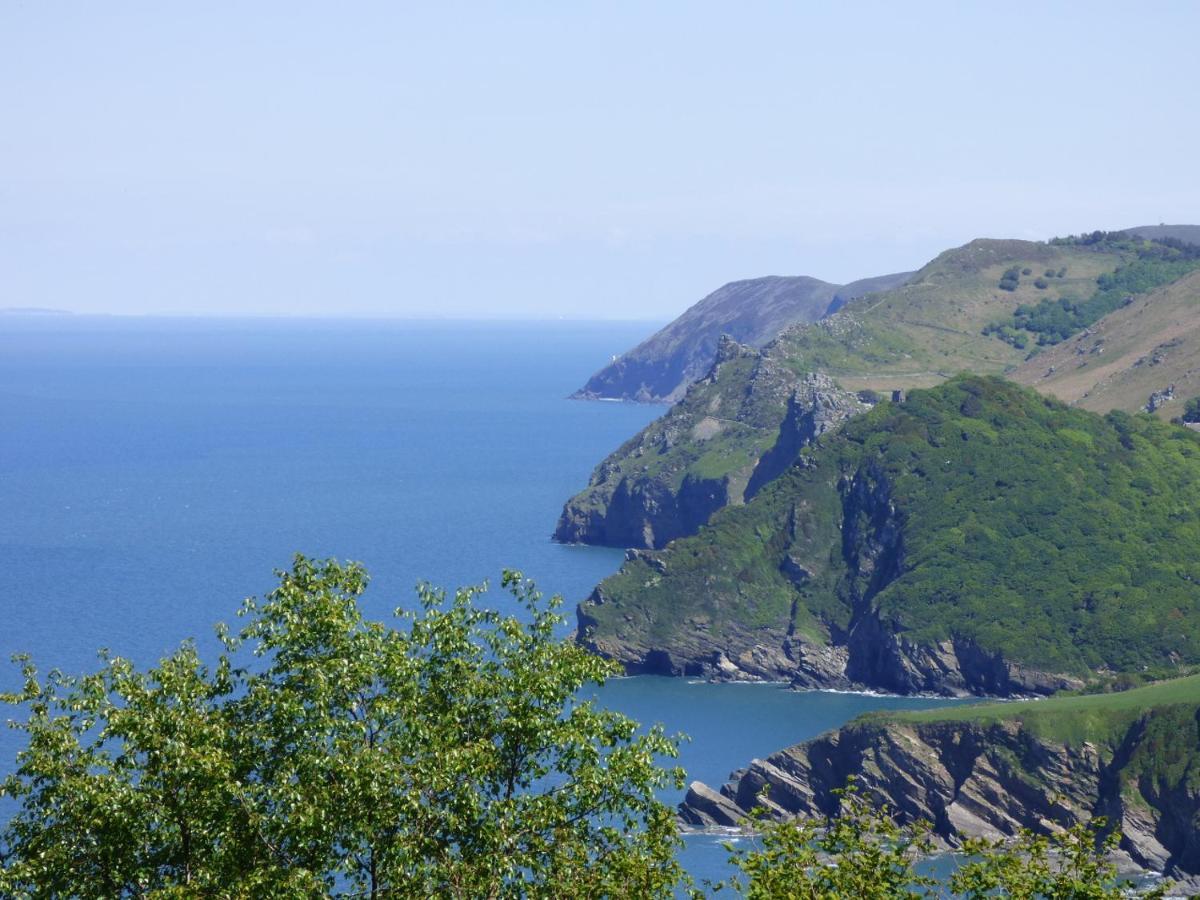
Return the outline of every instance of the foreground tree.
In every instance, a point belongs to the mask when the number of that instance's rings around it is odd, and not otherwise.
[[[20,805],[0,836],[0,893],[5,896],[162,897],[442,896],[459,897],[553,896],[557,897],[668,896],[681,880],[673,812],[655,798],[656,789],[682,783],[682,771],[661,769],[657,760],[676,756],[676,744],[657,729],[639,734],[636,722],[580,699],[581,690],[614,674],[613,666],[556,637],[558,597],[545,603],[519,573],[505,572],[502,583],[523,610],[517,617],[477,607],[478,588],[461,589],[452,597],[426,586],[419,589],[420,609],[392,628],[363,619],[357,602],[368,580],[361,567],[299,558],[264,601],[246,601],[240,634],[219,631],[225,650],[210,666],[190,643],[146,672],[117,657],[107,657],[100,672],[75,680],[53,671],[43,678],[25,659],[23,691],[3,697],[21,712],[28,743],[0,792]],[[243,660],[247,648],[262,659]]]

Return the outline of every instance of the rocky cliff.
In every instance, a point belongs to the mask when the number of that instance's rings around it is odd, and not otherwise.
[[[796,686],[1003,696],[1041,694],[1079,687],[1102,671],[1165,670],[1200,661],[1200,568],[1192,543],[1200,539],[1200,440],[1186,429],[1120,414],[1106,417],[1071,409],[997,378],[964,377],[855,417],[802,450],[793,464],[742,506],[721,509],[699,533],[659,550],[631,553],[620,572],[601,583],[579,610],[579,641],[636,672],[792,681]]]
[[[772,276],[728,283],[703,299],[658,332],[596,373],[573,397],[577,399],[617,399],[647,402],[674,402],[682,398],[689,385],[704,376],[714,363],[722,334],[748,346],[760,348],[790,326],[814,321],[858,297],[902,285],[913,273],[899,273],[838,285],[805,276]]]
[[[724,335],[708,374],[690,388],[684,399],[660,419],[601,462],[592,475],[587,488],[566,503],[555,530],[554,540],[637,548],[661,547],[681,536],[694,533],[718,508],[740,504],[785,470],[804,446],[848,417],[870,407],[855,396],[837,388],[829,377],[811,373],[799,375],[761,352]],[[690,448],[688,453],[673,452],[683,444]]]
[[[817,739],[785,749],[734,773],[720,791],[693,782],[680,809],[680,820],[692,827],[740,825],[750,810],[760,806],[773,818],[832,815],[838,810],[838,791],[853,777],[862,793],[876,803],[888,805],[902,821],[926,820],[950,847],[971,836],[1010,837],[1023,828],[1046,834],[1101,815],[1122,832],[1120,847],[1138,866],[1186,878],[1200,872],[1200,679],[1192,677],[1115,695],[1065,697],[1031,703],[865,718]]]
[[[741,358],[707,370],[673,409],[611,454],[596,468],[588,487],[567,502],[555,536],[562,541],[659,548],[676,536],[692,534],[719,508],[753,496],[788,459],[794,446],[780,440],[777,451],[759,467],[763,454],[775,447],[798,410],[787,402],[793,388],[812,373],[820,373],[844,391],[844,397],[881,397],[939,383],[958,371],[1001,372],[1020,364],[1027,353],[983,332],[988,324],[1045,295],[1027,278],[1011,292],[997,286],[1009,268],[1056,269],[1055,291],[1085,295],[1095,288],[1097,278],[1119,266],[1128,254],[1111,244],[1061,246],[1021,241],[979,240],[944,253],[899,285],[871,279],[867,296],[849,300],[816,322],[792,326],[759,350],[746,338],[735,355]],[[719,346],[706,359],[727,358]]]

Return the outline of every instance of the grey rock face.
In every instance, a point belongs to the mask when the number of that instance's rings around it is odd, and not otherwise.
[[[934,693],[949,696],[1026,696],[1082,687],[1083,681],[1075,676],[1032,669],[986,651],[969,640],[951,639],[934,644],[910,642],[900,628],[882,618],[874,599],[903,570],[905,551],[890,482],[882,471],[870,466],[845,478],[839,486],[842,499],[841,551],[850,573],[845,586],[852,611],[848,629],[831,628],[827,644],[790,632],[786,622],[748,627],[738,622],[728,622],[716,636],[702,619],[676,634],[668,647],[643,638],[610,639],[593,637],[595,620],[589,616],[588,607],[605,603],[602,586],[578,610],[579,634],[584,645],[623,664],[630,673],[693,676],[725,681],[746,680],[788,681],[798,688],[883,690],[903,694]],[[820,375],[807,377],[793,395],[786,430],[797,436],[791,458],[819,433],[865,407]],[[800,589],[811,576],[802,563],[787,555],[782,566],[783,574]],[[667,563],[653,553],[636,554],[656,567]]]
[[[774,819],[835,815],[840,801],[836,793],[852,775],[861,794],[876,804],[887,804],[901,821],[927,820],[947,846],[954,847],[967,837],[1005,838],[1024,828],[1046,835],[1102,815],[1122,829],[1121,849],[1136,866],[1189,879],[1200,872],[1200,837],[1194,824],[1200,820],[1200,790],[1188,785],[1186,773],[1173,781],[1126,778],[1124,768],[1145,730],[1136,722],[1117,752],[1085,742],[1077,746],[1039,738],[1017,723],[934,722],[930,723],[856,724],[750,763],[718,791],[693,782],[679,810],[680,821],[690,827],[739,827],[753,808],[761,807]]]
[[[755,350],[722,335],[708,374],[696,384],[698,388],[715,385],[723,365],[742,359],[754,366],[738,408],[731,410],[702,403],[694,391],[657,423],[621,447],[594,470],[587,489],[566,502],[553,537],[562,543],[585,543],[611,546],[661,548],[675,538],[695,533],[719,508],[743,502],[784,471],[802,447],[847,418],[868,408],[857,396],[841,390],[828,377],[813,372],[801,377]],[[731,427],[768,435],[778,427],[778,436],[770,450],[759,457],[748,457],[744,466],[719,478],[703,478],[677,470],[687,459],[660,462],[674,445],[689,440],[701,445]],[[756,418],[763,408],[788,409],[781,424],[777,412],[768,432]]]

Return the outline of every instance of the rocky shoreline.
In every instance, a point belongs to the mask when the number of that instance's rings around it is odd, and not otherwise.
[[[1047,834],[1102,815],[1122,833],[1119,849],[1133,866],[1200,888],[1200,791],[1186,767],[1181,773],[1169,766],[1155,770],[1147,763],[1161,752],[1162,734],[1197,728],[1195,709],[1168,708],[1139,715],[1110,743],[1086,741],[1074,742],[1044,737],[1018,720],[982,722],[963,720],[916,722],[863,719],[808,742],[790,747],[737,771],[719,791],[697,781],[690,786],[678,815],[686,828],[740,827],[752,809],[761,808],[769,817],[824,816],[837,813],[838,791],[852,776],[865,797],[890,807],[900,821],[928,820],[944,848],[955,848],[967,837],[1006,838],[1024,828]]]

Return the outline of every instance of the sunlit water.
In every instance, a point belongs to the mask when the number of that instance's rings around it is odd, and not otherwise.
[[[30,318],[9,316],[0,318],[0,566],[4,578],[0,655],[27,650],[42,664],[74,672],[93,668],[98,647],[149,663],[191,635],[207,642],[213,622],[231,620],[242,597],[267,590],[294,552],[363,560],[374,577],[365,604],[377,618],[408,602],[418,579],[449,586],[496,578],[503,567],[516,567],[574,604],[621,562],[620,550],[559,546],[548,540],[563,500],[584,484],[595,462],[662,411],[661,407],[567,401],[564,397],[610,358],[653,330],[644,324],[527,324]],[[877,707],[929,705],[930,701],[788,691],[771,685],[709,685],[658,677],[612,681],[602,692],[604,703],[689,736],[680,758],[690,777],[719,785],[734,768]],[[685,862],[698,877],[723,877],[725,853],[714,838],[689,838]],[[17,747],[12,732],[0,732],[0,766],[10,766]],[[15,686],[15,668],[3,667],[0,687]]]

